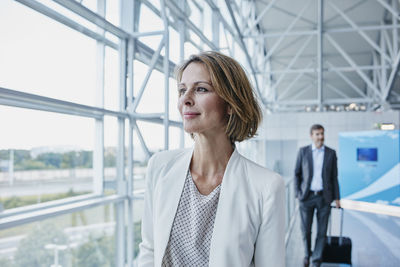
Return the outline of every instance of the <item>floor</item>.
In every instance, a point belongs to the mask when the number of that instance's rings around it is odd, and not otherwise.
[[[361,267],[400,267],[400,217],[389,216],[352,210],[344,210],[343,235],[351,238],[352,242],[352,266]],[[300,221],[298,214],[287,246],[286,267],[297,267],[302,266],[303,254],[303,245],[301,240]],[[339,235],[340,217],[339,210],[334,209],[332,212],[332,235]],[[344,264],[330,264],[324,263],[322,267],[328,267],[349,266]],[[313,234],[317,231],[314,226]],[[313,225],[315,226],[315,220]]]

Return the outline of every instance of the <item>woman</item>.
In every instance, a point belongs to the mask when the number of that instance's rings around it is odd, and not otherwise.
[[[240,142],[255,135],[261,116],[260,110],[245,72],[235,60],[217,52],[205,52],[192,56],[177,69],[178,92],[179,96],[178,108],[183,119],[184,130],[190,134],[194,140],[194,148],[161,152],[154,155],[148,163],[144,213],[142,224],[142,241],[140,245],[139,266],[177,266],[246,267],[250,266],[263,267],[269,266],[280,267],[285,265],[284,229],[285,225],[284,210],[285,197],[283,180],[280,176],[241,156],[235,148],[234,142]]]

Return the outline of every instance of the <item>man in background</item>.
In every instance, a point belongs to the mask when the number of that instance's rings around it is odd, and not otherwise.
[[[340,201],[339,188],[337,174],[338,174],[336,151],[324,145],[324,130],[323,125],[315,124],[310,128],[310,133],[312,144],[301,148],[298,153],[295,169],[295,187],[296,197],[299,201],[302,233],[305,249],[304,266],[308,267],[311,259],[313,266],[319,267],[321,265],[323,248],[325,243],[328,220],[329,219],[331,202],[335,200],[337,207],[340,207]],[[311,252],[311,233],[314,211],[316,211],[317,219],[317,234],[314,248]]]

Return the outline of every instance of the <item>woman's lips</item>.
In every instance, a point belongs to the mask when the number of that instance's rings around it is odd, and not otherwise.
[[[194,112],[185,112],[183,115],[184,118],[187,119],[191,119],[197,117],[199,114],[200,116],[200,113]]]

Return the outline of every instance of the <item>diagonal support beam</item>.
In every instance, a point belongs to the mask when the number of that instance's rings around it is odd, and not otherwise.
[[[361,96],[363,97],[367,97],[366,96],[354,83],[341,72],[335,69],[333,65],[329,62],[327,62],[327,64],[332,70],[334,72],[340,77],[355,91]]]
[[[165,34],[164,36],[160,42],[160,43],[157,49],[154,53],[152,57],[151,61],[149,65],[149,68],[143,81],[140,89],[137,96],[134,101],[132,109],[132,111],[135,111],[137,107],[138,106],[143,94],[148,81],[157,62],[161,51],[164,46],[165,40]]]
[[[387,31],[383,30],[381,32],[382,36],[380,38],[384,37],[384,42],[386,45],[387,49],[388,49],[391,56],[394,57],[395,57],[395,54],[397,50],[394,50],[391,44],[390,38],[389,37],[389,33],[388,35]],[[397,29],[393,30],[396,32],[397,32]]]
[[[258,24],[265,15],[271,8],[275,3],[278,0],[273,0],[264,8],[257,18],[248,29],[247,28],[243,34],[244,35],[246,35],[251,32],[254,27]]]
[[[277,81],[273,86],[276,89],[286,75],[286,71],[290,70],[293,65],[297,60],[299,56],[303,53],[304,50],[307,46],[311,40],[312,38],[312,36],[309,36],[305,42],[303,43],[302,47],[298,50],[296,54],[289,63],[285,69],[285,72],[280,75]]]
[[[150,158],[152,154],[148,148],[146,144],[140,129],[137,124],[135,120],[134,122],[134,128],[136,132],[142,148],[146,155],[146,159],[148,159]]]
[[[294,26],[295,26],[297,21],[298,21],[305,11],[306,10],[307,10],[311,3],[311,1],[309,0],[307,3],[296,17],[291,23],[285,31],[283,35],[275,42],[273,46],[268,52],[266,56],[266,60],[268,60],[270,58],[277,48],[281,43],[285,37],[285,33],[286,34],[291,31]]]
[[[373,90],[377,96],[381,96],[381,94],[377,87],[373,84],[369,78],[359,69],[357,65],[351,58],[340,46],[330,35],[326,34],[325,36],[327,40],[331,43],[342,56],[355,70],[368,86],[373,89]]]
[[[330,83],[326,83],[326,86],[336,93],[344,98],[346,98],[347,99],[351,97],[349,96],[342,91],[337,88],[331,84]]]
[[[352,28],[356,30],[365,40],[369,44],[378,52],[379,52],[381,56],[382,56],[389,62],[391,62],[391,58],[385,53],[380,49],[380,48],[369,36],[359,29],[359,28],[347,15],[343,13],[343,11],[339,9],[336,5],[334,5],[332,1],[328,1],[328,4],[338,13],[350,24]]]
[[[311,88],[314,86],[315,86],[316,82],[312,82],[312,83],[305,86],[299,89],[299,90],[296,94],[292,96],[292,99],[296,99],[300,97],[300,96],[306,92]]]
[[[350,11],[367,2],[366,0],[362,0],[358,2],[352,6],[348,8],[343,11],[344,13],[348,13]],[[330,19],[325,20],[324,24],[329,25],[329,23],[339,17],[341,16],[337,14],[329,18]]]
[[[377,0],[381,5],[391,13],[392,13],[393,16],[398,20],[400,19],[399,15],[396,10],[395,10],[387,3],[383,0]]]
[[[285,89],[278,97],[278,101],[279,100],[283,99],[290,90],[297,82],[305,73],[304,72],[300,72]],[[312,62],[310,62],[304,67],[307,68],[312,65]]]
[[[387,97],[388,97],[391,90],[393,86],[394,79],[396,74],[399,70],[400,57],[400,53],[399,51],[396,57],[395,62],[392,67],[392,70],[385,88],[384,89],[382,96],[382,101],[386,101]]]

